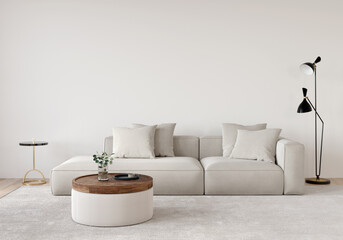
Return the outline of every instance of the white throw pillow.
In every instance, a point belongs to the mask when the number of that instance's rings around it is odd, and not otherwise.
[[[230,158],[249,159],[268,162],[275,163],[276,146],[281,130],[282,129],[267,129],[263,130],[255,131],[242,130],[238,130],[237,139],[234,147],[230,156]]]
[[[119,127],[113,128],[113,156],[117,158],[155,158],[154,149],[154,140],[156,125],[153,126],[149,126],[138,128],[123,128]]]
[[[261,130],[266,129],[267,124],[266,123],[247,126],[237,124],[229,123],[222,123],[222,131],[223,143],[222,142],[223,149],[223,157],[229,157],[235,144],[237,136],[237,130]]]
[[[163,123],[165,124],[161,124],[157,125],[155,133],[155,138],[154,142],[155,144],[155,148],[154,153],[155,151],[155,156],[164,157],[174,157],[173,142],[174,131],[176,124],[177,123]],[[139,124],[132,124],[134,128],[147,126],[146,125],[140,124]]]

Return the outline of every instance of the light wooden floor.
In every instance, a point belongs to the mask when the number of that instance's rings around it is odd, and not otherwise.
[[[16,178],[0,178],[0,198],[1,198],[15,190],[22,186],[22,179]],[[331,185],[342,185],[343,187],[343,178],[332,178],[331,181]],[[47,183],[44,185],[42,186],[50,185],[50,183],[48,179],[47,178]],[[40,187],[38,186],[31,186],[34,187]]]
[[[22,183],[22,178],[0,178],[0,198],[1,198],[15,190],[24,185]],[[44,185],[43,186],[50,185],[49,181],[50,180],[46,179],[47,183]],[[38,186],[31,186],[34,187],[40,187]],[[43,185],[39,185],[41,186]]]
[[[331,184],[334,185],[342,185],[343,187],[343,178],[331,178],[333,179],[329,179],[331,180]]]

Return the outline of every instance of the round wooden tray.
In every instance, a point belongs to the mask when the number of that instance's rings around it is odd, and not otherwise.
[[[137,174],[140,178],[136,180],[127,181],[123,180],[115,180],[113,176],[120,174],[126,174],[124,173],[110,173],[108,177],[110,179],[107,181],[98,181],[98,175],[96,174],[81,176],[73,179],[72,184],[72,188],[77,191],[86,193],[103,194],[112,194],[131,193],[143,191],[147,190],[153,187],[153,178],[147,175]]]

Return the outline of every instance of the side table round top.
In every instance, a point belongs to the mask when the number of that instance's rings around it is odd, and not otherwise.
[[[126,174],[124,173],[108,173],[109,181],[98,181],[98,175],[96,174],[81,176],[73,179],[72,184],[72,188],[77,191],[86,193],[103,194],[114,194],[131,193],[143,191],[150,189],[153,185],[153,178],[147,175],[137,174],[139,177],[139,179],[126,181],[127,180],[115,180],[113,176],[120,174]]]
[[[26,141],[24,142],[20,142],[19,145],[22,146],[39,146],[48,145],[48,142],[42,141],[36,141],[34,142],[30,141]]]

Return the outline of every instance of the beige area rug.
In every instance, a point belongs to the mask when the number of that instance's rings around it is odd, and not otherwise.
[[[72,221],[70,211],[70,196],[52,196],[48,186],[32,187],[22,187],[6,196],[0,200],[0,240],[35,239],[53,240],[58,239],[72,240],[77,239],[117,240],[170,239],[192,239],[196,240],[227,239],[242,239],[246,240],[271,239],[291,240],[296,239],[316,239],[321,240],[332,239],[343,240],[343,186],[306,186],[306,194],[301,196],[154,196],[154,216],[150,221],[134,226],[108,228],[83,226]]]

